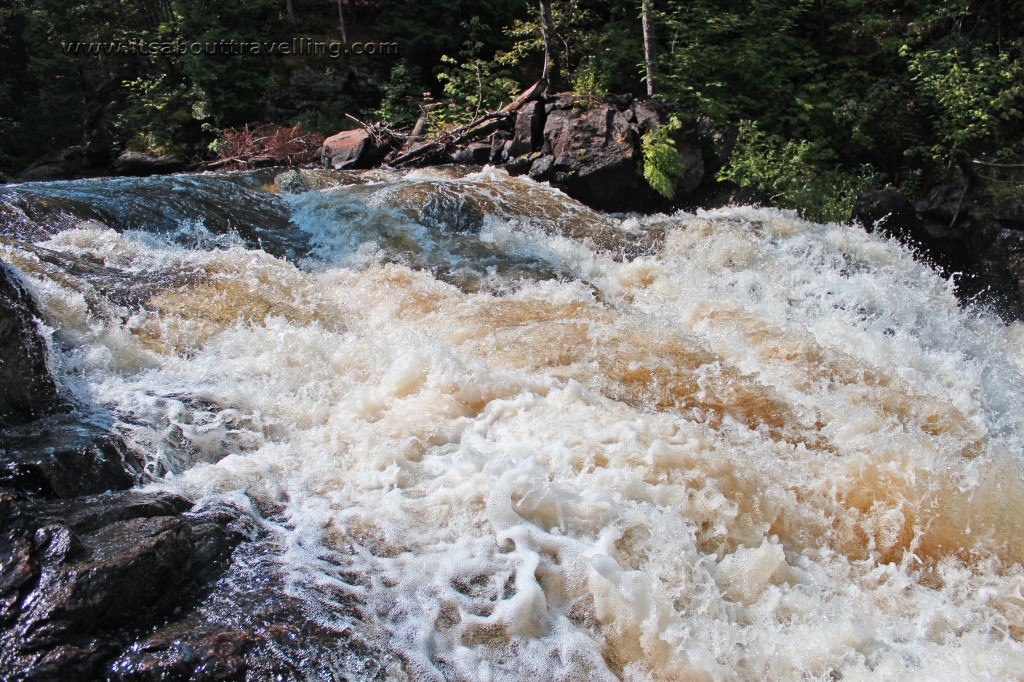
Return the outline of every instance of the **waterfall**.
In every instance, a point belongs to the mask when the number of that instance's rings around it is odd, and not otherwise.
[[[411,172],[321,173],[314,189],[288,190],[269,173],[30,184],[0,188],[0,257],[20,271],[41,308],[59,382],[76,400],[110,412],[113,431],[145,459],[146,489],[173,491],[206,506],[227,502],[244,508],[255,531],[194,617],[256,630],[254,613],[279,598],[317,633],[297,642],[294,667],[311,675],[423,679],[1009,679],[1024,670],[1024,481],[1021,470],[1024,429],[1024,327],[957,304],[951,285],[898,243],[847,225],[809,223],[786,211],[745,207],[645,217],[599,214],[544,185],[496,171],[443,168]]]

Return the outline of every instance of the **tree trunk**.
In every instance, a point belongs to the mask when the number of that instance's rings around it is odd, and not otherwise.
[[[337,0],[337,3],[342,42],[344,44],[348,44],[345,22],[343,12],[342,0]]]
[[[286,11],[288,19],[290,26],[294,27],[296,23],[296,20],[293,3],[293,0],[286,0]]]
[[[542,78],[547,84],[546,94],[554,93],[560,82],[559,63],[559,55],[557,37],[554,31],[550,8],[550,0],[539,0],[540,20],[543,41],[545,46],[544,65]]]
[[[655,70],[657,57],[652,16],[651,11],[651,4],[653,0],[642,0],[642,21],[644,45],[646,73],[647,93],[649,97],[653,96],[657,90],[657,83]]]

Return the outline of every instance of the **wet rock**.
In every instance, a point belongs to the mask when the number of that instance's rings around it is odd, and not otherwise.
[[[505,169],[508,174],[513,177],[526,174],[530,169],[532,162],[528,157],[517,157],[509,159],[505,166]]]
[[[135,492],[53,503],[21,502],[0,493],[0,608],[0,678],[13,680],[94,679],[100,676],[100,669],[116,656],[135,629],[159,625],[170,612],[188,603],[198,588],[225,568],[229,554],[244,534],[231,523],[238,515],[221,510],[181,514],[190,504],[178,496]]]
[[[550,155],[545,155],[533,161],[529,171],[529,177],[537,181],[546,181],[552,178],[554,173],[555,161],[555,157]],[[569,175],[565,175],[564,179],[569,179]]]
[[[159,631],[134,647],[113,664],[111,677],[116,680],[151,681],[174,679],[187,679],[195,682],[202,681],[242,679],[249,667],[245,656],[254,649],[256,638],[250,633],[229,630],[213,632],[196,631],[190,628],[170,627]]]
[[[73,414],[42,419],[17,428],[12,428],[0,434],[0,486],[24,497],[69,498],[115,490],[125,490],[134,485],[138,479],[139,461],[127,449],[121,439],[100,423],[92,423]]]
[[[472,197],[453,193],[438,192],[430,195],[427,199],[419,213],[419,222],[431,226],[449,229],[456,232],[471,233],[479,232],[483,225],[485,213]]]
[[[459,163],[475,165],[483,165],[489,162],[491,155],[491,144],[486,142],[474,142],[459,150],[454,154],[453,158],[454,162]]]
[[[116,158],[113,164],[113,168],[116,175],[141,177],[178,172],[186,169],[186,161],[178,155],[159,153],[131,151],[125,151]]]
[[[90,144],[70,147],[48,153],[17,174],[15,179],[22,182],[59,180],[104,175],[110,168],[110,149],[104,145]]]
[[[971,226],[970,232],[967,238],[969,265],[958,280],[958,294],[962,300],[973,300],[988,306],[1005,320],[1024,320],[1024,231],[1005,227],[1001,222],[993,220]]]
[[[317,679],[325,671],[331,671],[331,679],[368,680],[407,679],[400,660],[388,651],[385,643],[375,642],[360,632],[361,604],[357,598],[340,590],[333,597],[334,611],[329,619],[338,626],[326,625],[322,619],[308,617],[301,600],[291,595],[275,566],[280,550],[271,543],[255,542],[241,545],[236,552],[236,559],[211,592],[187,615],[142,636],[139,640],[125,648],[107,668],[106,677],[113,680],[138,681],[177,679],[206,680],[239,679],[261,680],[280,679]]]
[[[323,144],[321,152],[323,163],[326,168],[341,169],[367,169],[377,166],[394,147],[386,141],[377,139],[365,129],[358,129],[338,133],[326,139]]]
[[[63,524],[76,534],[88,534],[117,522],[135,519],[179,515],[190,510],[193,504],[188,499],[171,493],[130,490],[60,501],[34,501],[22,503],[22,507],[42,524]]]
[[[917,230],[917,216],[913,204],[895,187],[864,193],[857,197],[852,210],[851,221],[858,223],[870,232],[879,231],[885,234],[898,237],[907,238]]]
[[[962,302],[985,306],[1006,320],[1024,319],[1024,233],[997,219],[981,215],[995,211],[981,211],[969,197],[963,197],[963,188],[945,185],[934,188],[922,199],[912,204],[897,190],[889,189],[869,192],[857,198],[851,218],[870,231],[876,228],[915,249],[946,276],[956,273],[956,294]]]
[[[961,208],[961,199],[964,195],[964,188],[947,185],[941,185],[931,189],[925,197],[914,204],[916,212],[925,225],[931,223],[935,225],[930,231],[935,232],[947,231],[953,226],[954,220],[963,220],[970,214],[970,202],[964,201]]]
[[[505,131],[501,131],[494,133],[491,137],[491,153],[489,159],[490,163],[501,163],[508,160],[511,144],[512,134]]]
[[[278,193],[295,194],[353,184],[363,184],[368,181],[355,173],[345,171],[336,171],[324,169],[290,169],[275,175],[270,184]]]
[[[0,428],[24,423],[61,409],[63,404],[58,394],[57,386],[47,366],[48,349],[37,325],[38,311],[33,300],[14,269],[0,261]]]

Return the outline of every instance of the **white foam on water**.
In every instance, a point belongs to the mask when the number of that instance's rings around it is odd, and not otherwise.
[[[948,285],[898,245],[846,226],[809,224],[786,212],[746,208],[618,221],[603,217],[584,235],[585,209],[564,201],[574,221],[558,224],[547,204],[537,214],[489,213],[478,238],[492,250],[552,263],[572,277],[527,284],[504,296],[464,292],[421,271],[373,257],[352,258],[368,241],[349,230],[400,229],[412,240],[434,236],[355,194],[378,191],[366,184],[304,195],[289,201],[319,251],[302,268],[232,243],[209,252],[93,227],[61,233],[44,247],[141,276],[188,273],[154,289],[138,309],[121,309],[89,291],[87,282],[34,271],[30,279],[65,347],[64,366],[91,399],[112,407],[163,486],[197,497],[245,493],[285,538],[282,567],[310,617],[332,626],[360,628],[400,656],[411,679],[1006,679],[1024,670],[1024,536],[1022,327],[959,309]],[[555,199],[553,192],[487,169],[466,179],[415,173],[388,192],[444,182],[505,207]],[[602,245],[663,230],[664,244],[649,255],[622,261]]]

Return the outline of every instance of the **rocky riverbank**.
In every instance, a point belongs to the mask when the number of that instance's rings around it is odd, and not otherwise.
[[[658,212],[715,201],[722,205],[732,198],[727,187],[720,186],[714,176],[735,138],[727,127],[716,127],[708,120],[675,136],[682,172],[675,197],[667,199],[654,192],[641,176],[642,136],[667,122],[668,110],[661,102],[623,97],[600,103],[566,93],[548,97],[528,91],[527,96],[498,112],[482,117],[479,121],[431,142],[410,142],[403,138],[380,134],[371,128],[342,132],[325,140],[322,156],[325,167],[337,169],[366,169],[381,165],[418,167],[450,163],[501,166],[512,176],[526,175],[540,182],[546,182],[594,209],[615,212]]]
[[[557,188],[592,208],[609,212],[666,212],[717,207],[732,203],[771,203],[758,189],[719,182],[717,173],[727,161],[735,141],[736,128],[703,119],[673,135],[682,171],[675,195],[669,199],[654,192],[642,176],[642,136],[665,125],[670,112],[661,102],[622,96],[597,102],[568,93],[544,97],[539,83],[501,111],[488,113],[471,124],[428,142],[373,124],[327,137],[320,151],[323,167],[338,170],[363,170],[384,166],[411,168],[449,164],[502,166],[511,176],[525,175]],[[879,230],[906,243],[955,281],[961,301],[986,305],[1007,320],[1024,319],[1024,200],[1020,197],[993,202],[965,193],[963,187],[939,186],[914,203],[892,188],[870,192],[858,198],[850,220],[870,231]],[[45,156],[18,177],[26,181],[109,175],[145,176],[184,170],[185,160],[172,155],[125,152],[115,158],[107,148],[76,147]]]
[[[48,351],[31,295],[12,267],[0,262],[0,519],[0,678],[7,680],[103,679],[120,680],[235,680],[249,672],[268,680],[302,666],[293,653],[298,640],[306,653],[320,641],[325,651],[335,650],[340,636],[312,623],[292,623],[299,608],[271,579],[272,571],[259,564],[273,559],[272,544],[262,537],[242,507],[227,503],[196,507],[191,500],[168,492],[140,490],[140,461],[96,411],[67,397],[47,367]],[[368,649],[349,636],[352,661],[358,662],[362,650],[367,680],[380,676],[384,664],[374,663]],[[231,556],[240,552],[248,559],[232,563]]]
[[[1024,320],[1024,197],[1008,198],[996,203],[979,201],[968,196],[963,187],[941,186],[933,189],[921,200],[913,202],[896,189],[886,189],[867,193],[859,197],[853,208],[851,220],[867,229],[893,237],[914,248],[956,283],[958,296],[962,302],[979,303],[994,310],[1006,320]]]

